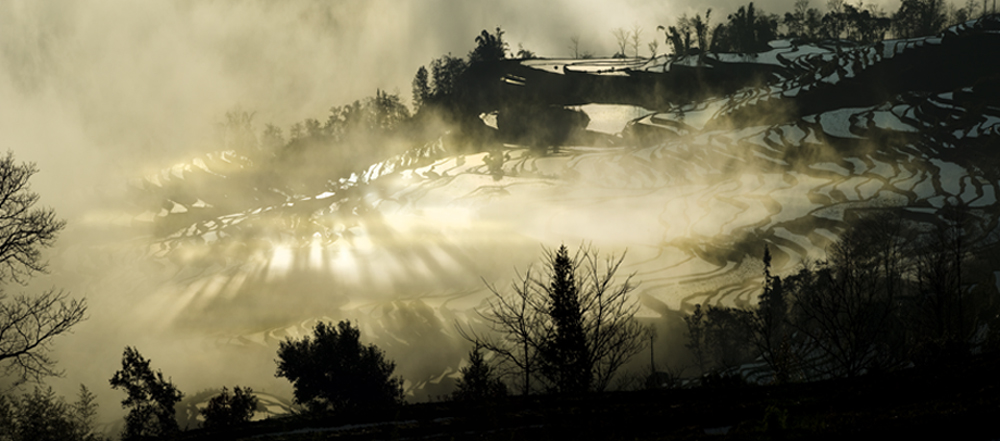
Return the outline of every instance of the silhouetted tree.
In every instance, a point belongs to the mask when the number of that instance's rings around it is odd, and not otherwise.
[[[899,8],[892,18],[892,30],[898,38],[909,38],[934,35],[941,31],[946,24],[947,17],[944,2],[940,0],[903,0]]]
[[[94,395],[82,385],[79,401],[67,404],[63,397],[56,396],[52,389],[36,386],[32,392],[23,394],[20,398],[16,398],[0,395],[0,440],[9,441],[102,441],[103,437],[94,433],[93,422],[97,407]]]
[[[10,297],[0,289],[0,364],[5,375],[11,376],[17,382],[60,374],[55,369],[55,361],[48,357],[48,353],[52,340],[57,336],[67,332],[85,318],[86,306],[85,300],[70,300],[63,291],[48,290],[39,295],[19,295]],[[23,284],[36,273],[46,271],[47,263],[42,260],[42,249],[52,246],[59,231],[65,226],[65,222],[57,219],[52,208],[35,208],[39,195],[31,191],[29,180],[38,170],[33,163],[16,163],[12,153],[8,152],[0,161],[0,283],[11,281]]]
[[[879,10],[873,9],[861,9],[852,5],[847,5],[845,8],[848,15],[848,20],[851,24],[848,38],[863,44],[872,44],[883,40],[891,25],[891,19]]]
[[[710,22],[711,14],[712,10],[709,7],[703,20],[699,13],[695,15],[690,21],[690,27],[693,29],[698,46],[701,51],[702,59],[704,56],[711,47],[712,33]]]
[[[225,113],[226,121],[219,126],[222,138],[220,144],[227,150],[234,150],[243,155],[252,155],[257,153],[260,149],[260,145],[253,127],[253,121],[254,113],[246,111],[240,108],[237,108]]]
[[[34,163],[16,163],[12,153],[8,152],[0,161],[0,214],[0,255],[0,281],[12,281],[23,284],[35,273],[46,271],[47,263],[42,260],[41,249],[53,246],[57,234],[65,225],[64,221],[56,219],[54,211],[50,208],[35,208],[39,195],[31,191],[29,180],[38,170]]]
[[[267,124],[261,138],[261,144],[265,151],[271,152],[275,152],[286,145],[286,141],[284,138],[283,133],[281,128],[272,124]]]
[[[516,58],[524,60],[538,58],[534,52],[523,47],[523,45],[519,43],[518,46],[518,50],[516,54]]]
[[[705,374],[708,370],[708,365],[706,325],[706,320],[705,313],[700,304],[696,304],[692,314],[685,316],[684,319],[688,333],[688,340],[685,346],[693,356],[700,373]]]
[[[579,43],[580,39],[577,35],[570,38],[570,45],[567,47],[570,49],[571,57],[575,59],[580,58],[580,54]]]
[[[457,401],[480,401],[502,397],[507,395],[507,388],[499,378],[494,369],[483,357],[480,347],[476,346],[469,354],[469,365],[461,369],[462,376],[457,382],[456,389],[451,396]]]
[[[465,335],[467,339],[494,353],[520,377],[523,394],[530,393],[532,380],[541,377],[559,392],[577,392],[587,383],[592,390],[604,390],[621,366],[644,347],[647,330],[633,318],[639,307],[628,295],[634,288],[629,275],[623,284],[614,284],[613,279],[624,258],[609,257],[602,263],[594,251],[584,246],[572,258],[562,246],[557,252],[546,251],[546,272],[543,278],[536,277],[530,268],[512,285],[514,294],[506,295],[488,285],[494,296],[487,311],[481,314],[498,336]],[[579,345],[581,329],[585,345]]]
[[[545,291],[547,296],[547,312],[552,324],[548,332],[549,336],[542,348],[543,371],[555,384],[557,390],[564,393],[580,393],[589,390],[592,375],[583,321],[584,320],[578,284],[575,279],[579,260],[570,258],[567,247],[563,245],[554,253],[547,256],[548,277],[550,281]]]
[[[231,395],[225,386],[223,387],[221,393],[211,398],[206,407],[200,411],[205,418],[204,427],[211,428],[232,426],[249,422],[255,413],[259,401],[250,387],[243,388],[235,386]]]
[[[441,98],[450,95],[454,92],[460,76],[464,73],[469,65],[462,58],[453,57],[449,54],[437,59],[433,60],[431,64],[431,75],[433,92],[432,95],[436,98]]]
[[[822,15],[818,9],[809,7],[809,0],[797,0],[794,5],[794,10],[791,12],[786,12],[782,23],[786,26],[789,37],[811,40],[817,39],[820,37],[822,25]]]
[[[415,111],[418,111],[423,104],[429,97],[431,92],[428,80],[428,73],[425,67],[421,66],[416,73],[412,83],[413,104]]]
[[[53,338],[69,331],[74,326],[85,318],[87,304],[82,300],[68,299],[67,294],[61,291],[48,290],[37,296],[20,295],[9,299],[5,294],[0,294],[0,363],[4,363],[4,374],[13,376],[17,383],[28,379],[39,380],[44,376],[60,375],[59,371],[55,370],[55,361],[47,355]]]
[[[390,94],[377,88],[376,95],[366,106],[371,114],[370,118],[371,120],[370,126],[372,130],[384,131],[388,131],[393,129],[403,121],[409,118],[409,111],[397,94]]]
[[[811,367],[822,374],[853,377],[875,368],[884,369],[902,360],[892,358],[893,352],[902,342],[892,340],[899,334],[891,331],[899,328],[897,303],[903,289],[907,258],[904,246],[909,242],[904,236],[902,221],[889,215],[867,217],[847,231],[828,250],[829,261],[821,263],[796,286],[799,290],[795,295],[796,316],[793,321],[796,330],[806,337],[810,345],[805,351],[818,355]]]
[[[753,54],[769,49],[768,42],[777,38],[778,17],[774,15],[769,15],[757,10],[752,2],[745,6],[740,6],[736,12],[728,16],[728,22],[716,28],[713,34],[713,43],[712,50],[719,52],[733,52],[745,54]]]
[[[327,137],[337,141],[347,139],[354,134],[367,138],[376,135],[388,133],[410,117],[409,111],[403,103],[397,94],[390,94],[377,88],[375,96],[360,100],[348,105],[332,107],[327,121],[322,125],[314,119],[307,119],[305,126],[306,135],[316,138]]]
[[[386,359],[383,352],[374,345],[363,345],[360,341],[360,331],[348,321],[341,321],[335,326],[320,321],[316,324],[312,337],[307,336],[299,340],[287,339],[279,344],[276,376],[285,378],[292,382],[296,401],[317,411],[390,406],[401,404],[403,399],[402,378],[393,376],[395,363]]]
[[[716,369],[728,369],[737,367],[752,360],[755,353],[751,343],[750,330],[746,316],[747,312],[741,309],[717,306],[709,306],[705,315],[705,339],[709,352],[710,358]]]
[[[631,29],[630,36],[629,35],[630,44],[633,50],[634,55],[637,59],[639,56],[639,51],[642,29],[638,24],[634,24]]]
[[[788,320],[788,302],[781,277],[771,274],[771,256],[769,248],[765,246],[763,261],[764,265],[764,289],[759,299],[758,306],[746,315],[749,325],[751,342],[758,354],[773,372],[777,383],[784,383],[790,381],[792,374],[794,353],[792,349],[792,337]]]
[[[125,347],[121,369],[116,372],[110,381],[112,388],[125,390],[127,396],[122,402],[123,407],[129,410],[126,416],[126,426],[122,435],[123,439],[131,439],[154,436],[168,436],[180,431],[175,415],[175,406],[184,396],[169,380],[164,379],[162,372],[158,370],[154,373],[150,367],[150,361],[145,359],[138,351],[131,347]]]
[[[965,6],[961,8],[953,8],[949,15],[951,17],[950,21],[953,23],[962,23],[976,18],[981,14],[977,14],[978,6],[976,0],[966,0]],[[985,3],[984,7],[981,11],[985,14]]]
[[[615,57],[620,57],[624,58],[630,35],[629,31],[623,28],[614,28],[611,32],[615,38],[618,48],[618,52],[616,52]]]
[[[470,65],[471,64],[494,62],[505,59],[508,48],[507,43],[503,41],[503,31],[497,26],[495,34],[491,34],[486,30],[482,30],[481,34],[475,38],[477,45],[468,55]]]
[[[682,15],[677,21],[676,26],[667,26],[669,27],[659,26],[657,29],[665,32],[666,42],[671,48],[673,58],[687,55],[694,46],[697,41],[692,36],[695,30],[693,24],[693,20],[688,18],[686,15]],[[700,17],[697,18],[700,22]],[[701,48],[704,50],[708,48]]]
[[[970,355],[979,326],[978,309],[989,309],[976,306],[970,285],[980,285],[980,283],[969,283],[970,262],[974,260],[974,240],[982,234],[974,216],[966,205],[946,205],[942,211],[943,219],[918,242],[919,253],[916,259],[917,301],[913,327],[920,361],[952,360]]]
[[[503,295],[493,286],[488,286],[493,295],[488,311],[481,314],[495,333],[499,333],[501,337],[470,335],[460,329],[464,337],[480,347],[493,352],[509,370],[517,373],[517,379],[521,384],[522,396],[532,393],[532,381],[537,374],[539,362],[538,348],[545,341],[542,325],[544,318],[543,298],[536,293],[535,282],[530,266],[516,284],[512,283],[513,295]]]

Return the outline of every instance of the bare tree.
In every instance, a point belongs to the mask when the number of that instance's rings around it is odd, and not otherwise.
[[[651,54],[651,58],[655,58],[657,57],[659,44],[658,40],[655,39],[648,43],[648,47],[650,51]]]
[[[506,367],[508,375],[516,375],[525,395],[532,391],[531,382],[538,380],[554,385],[560,380],[542,367],[546,361],[560,358],[545,351],[562,350],[557,348],[559,320],[553,304],[558,258],[565,251],[562,247],[558,252],[546,251],[546,270],[543,278],[534,276],[531,267],[512,284],[512,293],[506,294],[487,284],[494,297],[481,315],[495,334],[484,336],[462,331],[466,338],[487,350],[494,352]],[[589,372],[591,389],[601,391],[609,385],[618,369],[633,356],[644,348],[648,330],[633,319],[640,305],[628,294],[636,287],[631,282],[633,276],[629,275],[623,283],[617,284],[613,280],[625,257],[608,256],[604,261],[600,259],[597,252],[584,246],[571,258],[572,278],[578,302],[580,323],[586,344],[584,371]]]
[[[68,331],[85,318],[86,306],[84,300],[69,300],[63,291],[49,290],[37,296],[20,295],[10,298],[0,287],[0,364],[6,375],[17,374],[16,382],[60,374],[54,368],[54,362],[47,354],[53,338]],[[29,178],[38,171],[33,163],[17,163],[9,151],[0,161],[0,282],[13,281],[23,285],[35,273],[46,271],[47,263],[42,259],[41,248],[52,246],[58,232],[65,226],[64,221],[58,220],[51,208],[34,208],[40,196],[30,191]]]
[[[493,296],[487,311],[481,314],[494,334],[483,336],[473,333],[467,333],[459,327],[459,333],[478,346],[495,353],[505,374],[518,376],[523,396],[532,392],[532,379],[536,374],[538,362],[538,347],[542,344],[543,338],[541,334],[543,318],[541,312],[544,306],[540,303],[543,299],[535,295],[535,281],[530,265],[522,277],[519,273],[517,282],[511,282],[512,294],[503,294],[492,285],[486,284]]]
[[[624,254],[617,258],[610,254],[602,263],[597,251],[585,247],[582,251],[583,266],[586,278],[581,304],[585,315],[585,330],[588,340],[594,376],[594,388],[599,391],[603,390],[609,385],[617,370],[633,356],[643,350],[650,330],[644,327],[634,318],[639,309],[639,304],[628,294],[637,287],[632,282],[634,274],[628,275],[622,284],[614,284],[613,279],[624,260]]]
[[[30,191],[29,178],[38,171],[33,163],[15,163],[12,152],[8,152],[0,161],[0,281],[12,280],[21,284],[26,283],[27,278],[38,272],[44,272],[47,265],[41,258],[41,248],[50,246],[54,243],[57,233],[65,226],[65,222],[55,218],[54,211],[50,208],[33,208],[39,198],[37,194]]]
[[[639,56],[639,51],[642,29],[637,23],[632,26],[629,39],[635,56],[637,59]]]
[[[4,375],[14,374],[21,381],[28,379],[39,380],[43,377],[61,374],[55,368],[55,362],[47,354],[53,338],[68,331],[85,317],[86,305],[84,300],[69,300],[64,292],[50,290],[37,297],[19,296],[9,299],[0,294],[0,363],[4,364]]]
[[[830,259],[813,272],[810,281],[801,285],[802,290],[796,297],[797,318],[795,326],[809,341],[821,358],[812,367],[820,373],[853,377],[873,368],[888,368],[893,350],[898,350],[902,343],[893,341],[898,300],[906,277],[906,248],[907,242],[901,219],[886,215],[866,218],[845,233],[828,251]]]
[[[630,36],[630,32],[623,28],[616,28],[611,31],[615,38],[619,49],[616,55],[620,54],[621,57],[625,57],[625,53],[628,43]]]
[[[580,38],[578,36],[570,37],[570,45],[567,47],[571,50],[572,58],[576,59],[580,58],[580,54],[581,55],[579,46],[580,42]]]
[[[967,205],[947,205],[943,208],[943,219],[918,242],[919,252],[915,260],[917,288],[917,312],[914,327],[921,357],[931,356],[952,359],[970,354],[977,330],[981,327],[977,317],[979,308],[973,306],[974,297],[966,285],[970,265],[976,258],[972,245],[981,240],[983,232]]]

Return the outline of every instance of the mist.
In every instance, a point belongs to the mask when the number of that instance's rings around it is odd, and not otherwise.
[[[487,295],[483,280],[503,287],[547,247],[591,241],[605,253],[627,253],[627,272],[637,272],[649,307],[679,307],[682,296],[671,290],[680,274],[689,277],[685,295],[711,285],[723,285],[758,270],[753,266],[719,268],[663,253],[665,245],[731,228],[732,221],[712,216],[712,207],[700,204],[698,193],[720,188],[693,188],[691,198],[658,195],[642,185],[627,189],[628,198],[597,185],[549,187],[536,181],[508,190],[533,194],[522,202],[507,200],[489,206],[436,204],[430,197],[421,212],[405,207],[367,223],[362,259],[338,260],[341,244],[314,254],[309,247],[275,246],[262,255],[219,255],[176,260],[159,259],[150,243],[153,233],[138,221],[127,197],[131,184],[218,149],[225,113],[237,108],[251,113],[258,129],[269,123],[285,128],[306,118],[325,118],[331,108],[387,90],[409,100],[411,79],[419,67],[444,54],[466,56],[480,30],[502,27],[513,51],[521,45],[541,56],[567,56],[570,37],[579,36],[582,50],[609,57],[616,49],[610,29],[640,25],[644,41],[664,40],[654,29],[711,5],[718,18],[742,3],[710,5],[692,1],[515,1],[485,3],[461,1],[144,2],[96,1],[17,1],[0,3],[0,147],[13,151],[18,161],[35,162],[41,171],[31,181],[33,190],[69,224],[49,253],[50,274],[37,277],[26,287],[6,285],[6,292],[64,289],[89,302],[89,319],[55,342],[53,355],[67,375],[46,382],[68,396],[83,382],[98,395],[104,420],[120,415],[120,393],[106,387],[126,345],[134,346],[189,396],[210,387],[249,385],[257,391],[289,397],[292,386],[273,375],[276,341],[309,330],[313,319],[352,319],[362,322],[362,335],[410,336],[411,342],[382,344],[411,384],[428,382],[429,372],[454,373],[469,345],[452,334],[453,324],[434,316],[434,310],[472,311]],[[582,156],[583,167],[596,175],[622,177],[633,170],[615,170],[598,153]],[[524,168],[563,170],[564,163],[520,158]],[[636,218],[634,214],[653,201],[667,201],[658,217]],[[757,6],[775,14],[792,9],[792,1],[757,2]],[[425,175],[463,167],[453,159],[413,173]],[[754,197],[771,194],[770,183],[761,183]],[[672,212],[696,213],[689,218],[666,220]],[[418,198],[425,193],[418,190],[390,189]],[[719,273],[731,278],[713,282],[705,280]],[[419,365],[443,357],[446,365]],[[882,6],[891,12],[899,5],[894,0]],[[421,397],[443,392],[430,387]],[[371,233],[381,227],[393,234]]]

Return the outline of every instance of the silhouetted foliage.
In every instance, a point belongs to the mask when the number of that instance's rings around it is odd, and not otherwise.
[[[414,77],[412,84],[413,104],[415,111],[418,111],[423,104],[430,96],[431,92],[429,84],[429,80],[428,73],[425,67],[421,65]]]
[[[808,40],[816,40],[820,38],[822,33],[822,14],[818,9],[809,7],[809,0],[797,0],[794,5],[794,11],[784,13],[783,24],[787,27],[789,37]]]
[[[468,339],[494,353],[498,358],[521,383],[522,393],[527,394],[533,390],[531,382],[538,378],[553,390],[560,392],[581,392],[586,384],[590,390],[604,390],[622,365],[645,346],[647,331],[634,318],[639,305],[627,295],[634,289],[629,275],[623,284],[613,284],[614,276],[624,259],[611,256],[602,263],[595,252],[584,246],[571,258],[564,246],[556,252],[545,251],[545,274],[541,277],[534,276],[530,267],[512,286],[514,294],[506,295],[489,285],[493,297],[488,310],[481,314],[499,336],[465,335]]]
[[[184,396],[169,380],[165,380],[161,371],[153,372],[150,367],[150,361],[145,359],[138,351],[131,347],[125,347],[121,367],[110,380],[111,388],[124,390],[127,395],[121,404],[129,411],[125,418],[126,426],[122,435],[123,439],[133,439],[154,436],[166,436],[180,432],[175,413],[175,406]]]
[[[396,94],[390,94],[381,90],[376,90],[376,95],[361,101],[356,101],[349,105],[332,107],[327,121],[321,125],[317,120],[306,120],[305,135],[314,138],[325,136],[338,140],[342,140],[352,135],[370,136],[391,131],[410,116],[409,111]]]
[[[916,243],[918,252],[915,264],[916,291],[911,323],[912,341],[916,344],[914,358],[917,363],[935,363],[962,359],[971,355],[977,350],[996,350],[988,344],[989,335],[981,335],[984,329],[994,330],[997,324],[997,290],[993,270],[979,262],[983,260],[976,243],[984,238],[987,228],[966,205],[945,205],[943,219]]]
[[[701,373],[707,372],[708,360],[707,352],[706,323],[705,313],[700,304],[696,304],[695,308],[691,314],[684,317],[685,322],[688,334],[688,340],[685,346],[693,355],[696,365]]]
[[[56,396],[52,389],[36,386],[32,392],[23,394],[19,398],[0,395],[0,440],[7,441],[100,441],[105,438],[94,432],[94,420],[97,406],[94,395],[82,384],[78,401],[74,403],[67,403],[63,397]]]
[[[781,277],[771,274],[771,255],[769,249],[766,245],[763,258],[764,268],[764,290],[760,297],[757,308],[748,311],[746,316],[749,328],[748,335],[753,347],[763,360],[774,373],[774,380],[778,383],[785,383],[791,380],[793,375],[794,355],[792,348],[792,337],[788,319],[788,302]]]
[[[903,0],[899,8],[892,18],[892,30],[898,38],[909,38],[934,35],[941,31],[946,24],[947,16],[943,0]]]
[[[954,362],[978,352],[1000,348],[992,331],[999,323],[1000,301],[994,271],[977,254],[976,243],[988,236],[986,222],[965,206],[947,206],[941,210],[942,218],[932,230],[916,230],[891,212],[871,214],[854,221],[828,249],[828,261],[805,262],[797,272],[781,278],[771,273],[771,251],[764,247],[764,288],[756,307],[745,310],[699,305],[685,320],[688,330],[687,346],[702,372],[723,374],[755,358],[765,362],[777,383],[806,379],[856,376],[868,373],[892,371],[911,364]]]
[[[713,305],[708,307],[706,315],[705,339],[709,350],[710,359],[716,369],[726,370],[737,367],[752,360],[755,352],[750,342],[750,329],[745,311],[737,308],[722,307]]]
[[[224,123],[219,124],[219,134],[221,137],[219,144],[226,150],[233,150],[243,155],[256,155],[259,151],[261,146],[253,127],[253,121],[254,113],[242,110],[240,107],[229,111],[225,115],[226,119]]]
[[[263,133],[261,143],[264,150],[268,152],[273,152],[284,146],[286,142],[283,135],[282,129],[272,124],[267,124]]]
[[[548,256],[549,282],[546,288],[548,317],[552,320],[549,339],[543,343],[542,350],[543,371],[555,384],[557,390],[564,393],[580,393],[589,390],[592,374],[590,370],[588,348],[584,331],[583,314],[578,287],[575,276],[580,262],[570,257],[567,249],[563,244],[554,254]]]
[[[778,34],[778,16],[766,14],[756,9],[751,1],[747,6],[740,6],[736,12],[728,16],[728,22],[719,26],[714,30],[711,49],[718,52],[733,52],[745,54],[752,54],[764,51],[769,49],[768,42],[777,38]]]
[[[462,376],[457,382],[456,388],[451,397],[457,401],[482,401],[507,396],[507,389],[493,368],[484,358],[481,352],[481,348],[477,346],[469,354],[469,365],[460,370]]]
[[[336,326],[322,322],[316,324],[312,337],[306,336],[299,340],[287,339],[279,344],[276,376],[286,378],[293,383],[295,400],[315,411],[394,406],[402,403],[403,395],[402,385],[403,381],[400,377],[393,377],[396,363],[385,359],[384,353],[374,345],[363,345],[360,341],[360,331],[348,321],[341,321]]]
[[[239,425],[250,421],[254,414],[258,405],[258,399],[249,387],[243,388],[235,386],[231,395],[227,388],[223,387],[221,393],[211,398],[206,407],[200,411],[205,418],[204,427],[209,428],[225,427]]]
[[[469,54],[468,57],[470,64],[495,62],[505,59],[508,48],[507,43],[503,41],[503,32],[500,27],[497,27],[495,33],[491,34],[486,30],[482,30],[481,34],[474,39],[477,45]]]
[[[829,261],[820,264],[812,277],[812,283],[801,285],[804,289],[796,294],[796,329],[807,337],[811,349],[820,354],[812,368],[831,375],[855,376],[874,368],[885,368],[894,361],[888,359],[897,302],[902,293],[906,258],[904,247],[908,242],[904,237],[902,219],[889,215],[866,217],[846,233],[828,249]]]
[[[455,90],[461,76],[469,66],[462,58],[453,57],[449,54],[437,59],[433,60],[431,64],[432,96],[436,99],[441,99],[446,96],[451,95]]]
[[[824,20],[835,20],[841,24],[836,28],[843,30],[841,34],[831,35],[830,38],[842,38],[863,44],[872,44],[883,40],[891,24],[891,19],[881,13],[868,9],[862,9],[853,5],[845,3],[841,11],[828,13]]]
[[[536,53],[523,47],[523,45],[519,43],[518,46],[518,50],[515,57],[522,60],[533,59],[537,58]]]

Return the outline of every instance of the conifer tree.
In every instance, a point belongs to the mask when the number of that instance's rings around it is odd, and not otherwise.
[[[550,304],[549,314],[553,326],[547,348],[543,353],[547,364],[546,369],[556,384],[556,390],[567,393],[585,392],[589,389],[592,376],[588,362],[589,358],[579,294],[579,288],[575,278],[576,263],[569,255],[568,249],[563,244],[555,254],[550,256],[551,280],[547,290]]]
[[[456,391],[452,394],[455,401],[478,401],[493,398],[507,396],[507,388],[496,375],[494,368],[487,363],[481,352],[481,347],[477,345],[469,354],[470,365],[461,369],[462,378],[458,379]]]
[[[414,112],[417,112],[424,104],[430,95],[431,92],[429,84],[429,78],[427,70],[424,66],[421,66],[416,73],[412,83],[413,102]]]

